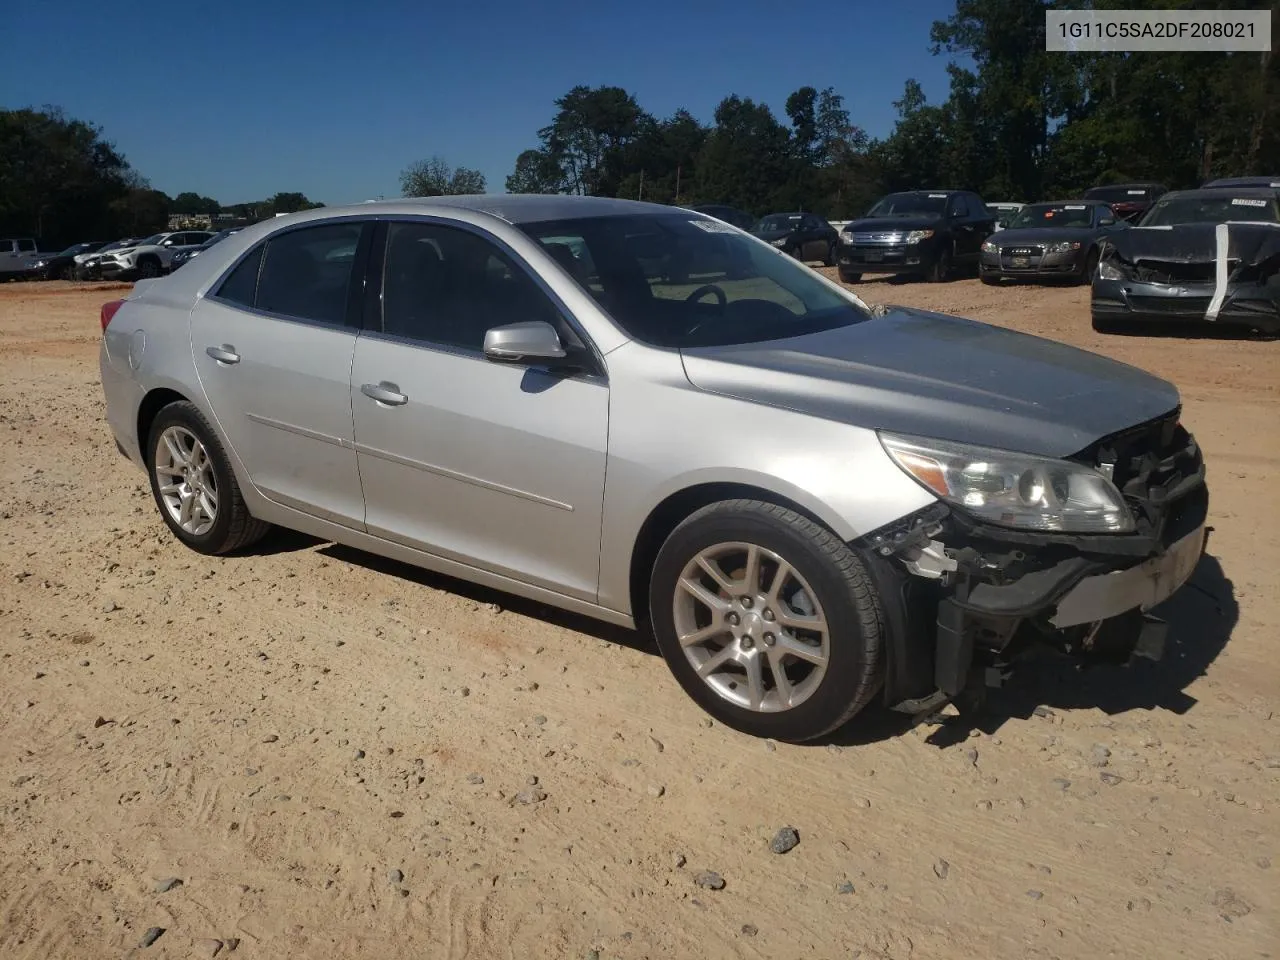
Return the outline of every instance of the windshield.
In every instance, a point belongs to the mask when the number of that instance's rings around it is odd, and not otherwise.
[[[1148,211],[1141,221],[1140,226],[1168,226],[1187,223],[1220,223],[1230,221],[1280,222],[1276,199],[1234,197],[1226,193],[1219,193],[1215,196],[1208,194],[1174,197],[1157,201]]]
[[[651,345],[674,348],[736,344],[780,339],[844,326],[867,319],[869,315],[853,301],[834,290],[808,268],[757,241],[712,220],[684,215],[642,214],[522,224],[521,229],[541,244],[631,337]]]
[[[90,243],[79,243],[71,246],[55,255],[61,257],[65,257],[74,256],[88,250],[93,245]]]
[[[169,234],[161,233],[144,239],[134,244],[143,246],[150,245],[157,245]]]
[[[875,204],[869,212],[867,217],[884,217],[922,215],[941,216],[944,211],[948,195],[944,193],[901,193],[888,195]]]
[[[1092,223],[1092,206],[1085,204],[1034,204],[1024,208],[1011,218],[1008,225],[1010,229],[1029,227],[1052,227],[1089,228]]]
[[[756,232],[774,232],[792,229],[800,224],[802,216],[798,214],[781,214],[768,216],[762,219],[756,228]]]

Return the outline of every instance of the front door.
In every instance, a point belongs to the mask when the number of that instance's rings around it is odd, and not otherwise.
[[[350,391],[350,371],[358,330],[347,321],[359,299],[351,284],[362,223],[337,222],[280,233],[245,257],[211,296],[199,300],[191,316],[191,343],[196,369],[221,433],[244,465],[254,486],[267,498],[302,511],[361,530],[364,506],[354,447]]]
[[[358,465],[365,495],[367,529],[372,534],[581,599],[596,600],[608,418],[608,386],[598,374],[567,375],[535,367],[489,362],[481,350],[486,329],[520,320],[548,320],[570,335],[558,309],[520,264],[488,238],[457,226],[418,221],[387,224],[379,315],[357,341],[350,379]]]

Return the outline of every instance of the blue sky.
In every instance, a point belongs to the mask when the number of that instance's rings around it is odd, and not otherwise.
[[[834,87],[844,95],[853,120],[875,137],[889,132],[895,116],[891,105],[908,77],[918,78],[932,102],[946,97],[945,58],[929,55],[928,26],[954,9],[952,0],[914,0],[897,4],[854,2],[784,5],[780,0],[605,2],[448,2],[236,0],[128,4],[63,0],[50,4],[18,1],[7,5],[0,34],[0,108],[59,105],[71,116],[97,123],[138,170],[169,195],[190,189],[230,204],[293,189],[330,204],[398,194],[398,172],[413,160],[437,154],[451,163],[481,169],[491,191],[500,191],[519,151],[536,144],[536,131],[553,116],[553,101],[576,84],[622,86],[636,95],[642,107],[661,118],[683,106],[708,123],[720,98],[731,93],[765,102],[785,121],[784,100],[797,86]]]

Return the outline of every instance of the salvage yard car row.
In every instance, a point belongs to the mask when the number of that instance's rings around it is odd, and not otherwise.
[[[203,250],[239,231],[238,226],[215,233],[208,231],[186,231],[164,232],[145,237],[126,237],[108,243],[100,240],[76,243],[57,253],[41,253],[32,239],[0,240],[0,279],[61,280],[124,280],[151,279],[173,271]]]

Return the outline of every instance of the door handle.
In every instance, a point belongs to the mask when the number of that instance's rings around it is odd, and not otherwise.
[[[219,363],[228,365],[238,363],[241,359],[238,353],[236,353],[233,345],[228,344],[224,344],[220,346],[210,346],[206,348],[206,354]]]
[[[409,396],[400,392],[397,384],[386,381],[382,381],[376,384],[370,383],[362,384],[360,389],[363,394],[381,404],[393,406],[406,405]]]

